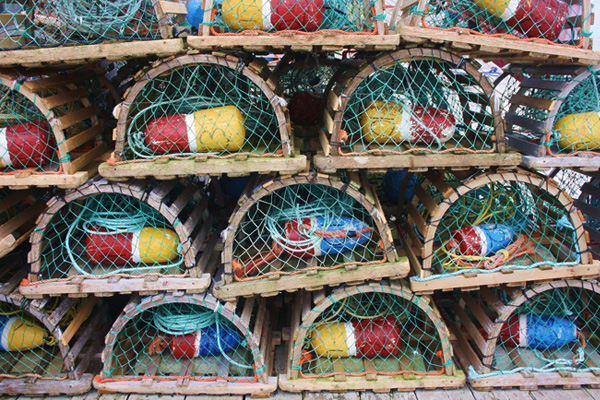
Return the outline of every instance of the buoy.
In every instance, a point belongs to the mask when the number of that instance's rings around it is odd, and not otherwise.
[[[8,167],[19,168],[23,168],[38,167],[51,161],[54,152],[52,136],[49,133],[47,126],[43,123],[24,122],[0,128],[0,168]]]
[[[384,176],[381,185],[387,200],[393,203],[398,203],[401,190],[407,174],[407,170],[388,170]],[[415,187],[417,183],[417,174],[412,174],[406,186],[404,193],[404,203],[410,202],[414,194]]]
[[[451,233],[451,238],[452,246],[456,248],[456,253],[466,256],[489,256],[507,247],[513,240],[515,236],[515,232],[507,226],[498,224],[482,224],[484,225],[467,226],[456,230]]]
[[[25,351],[34,349],[43,345],[46,343],[47,331],[42,327],[33,322],[28,321],[19,316],[12,316],[0,315],[0,329],[1,333],[0,342],[0,351]]]
[[[369,358],[394,356],[399,354],[401,338],[401,328],[392,316],[355,320],[345,323],[339,321],[322,323],[316,327],[310,338],[310,345],[318,356],[330,358],[349,357],[364,357]]]
[[[566,115],[555,121],[553,128],[560,136],[558,144],[561,148],[573,151],[588,150],[595,150],[600,149],[600,111],[591,111],[582,113],[570,114]]]
[[[394,143],[398,144],[407,141],[413,144],[421,143],[430,144],[443,144],[453,136],[455,131],[455,120],[453,115],[447,111],[430,107],[424,107],[417,105],[411,106],[385,101],[370,102],[366,110],[360,115],[360,121],[364,138],[366,142],[376,142],[382,144]]]
[[[565,318],[555,316],[528,314],[515,315],[515,313],[502,328],[500,334],[503,343],[511,347],[518,347],[538,349],[553,349],[558,348],[576,341],[578,337],[578,331],[575,322]]]
[[[201,0],[189,0],[186,7],[187,11],[186,18],[189,24],[195,29],[199,32],[200,25],[202,24],[203,20],[204,11],[202,7],[203,1]]]
[[[231,152],[238,151],[243,145],[245,141],[245,135],[244,118],[240,110],[234,106],[225,106],[196,111],[190,114],[182,114],[160,117],[153,120],[148,123],[145,130],[145,142],[149,149],[158,154],[220,152],[227,151]]]
[[[267,31],[273,29],[278,31],[287,30],[293,30],[314,31],[318,30],[324,19],[324,7],[323,0],[223,0],[222,7],[223,19],[231,30],[262,30]]]
[[[285,244],[284,249],[289,254],[301,258],[316,257],[324,255],[334,255],[350,251],[363,244],[370,238],[371,228],[364,222],[355,218],[335,216],[331,220],[320,217],[304,218],[300,221],[296,219],[290,220],[285,223]]]
[[[488,12],[489,14],[502,19],[509,26],[530,38],[544,38],[551,41],[557,40],[561,32],[566,25],[569,14],[569,6],[561,0],[475,0],[476,4]]]
[[[288,108],[290,115],[291,122],[295,124],[304,126],[317,124],[320,116],[322,96],[304,91],[298,91],[293,94],[288,104]]]
[[[165,228],[146,227],[133,232],[112,232],[103,227],[93,226],[87,233],[85,244],[86,254],[93,261],[103,265],[123,265],[129,263],[160,264],[172,261],[180,255],[180,244],[176,232]]]
[[[216,324],[201,329],[193,333],[182,335],[166,335],[164,339],[168,344],[174,358],[191,358],[213,356],[228,352],[237,348],[240,344],[242,340],[241,336],[237,330],[223,325],[219,325],[219,331],[217,332]]]
[[[252,259],[242,262],[234,258],[232,262],[232,267],[236,277],[240,278],[251,275],[257,272],[259,267],[273,260],[285,252],[290,255],[300,258],[318,257],[324,255],[334,255],[353,250],[362,245],[370,238],[372,229],[365,222],[351,217],[335,216],[327,220],[322,217],[317,217],[289,220],[285,222],[284,237],[273,240],[273,248],[260,254]]]

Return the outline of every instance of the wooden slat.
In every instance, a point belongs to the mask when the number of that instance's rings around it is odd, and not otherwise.
[[[91,105],[93,106],[86,107],[59,118],[57,118],[57,122],[61,129],[65,129],[76,124],[77,123],[93,117],[98,115],[99,111],[95,105]]]
[[[99,124],[95,124],[95,125],[85,130],[70,138],[65,140],[64,145],[66,152],[69,152],[101,135],[103,130],[102,126]]]
[[[53,109],[59,106],[87,97],[87,93],[84,89],[80,88],[75,90],[54,95],[39,99],[49,109]]]
[[[510,99],[510,103],[516,105],[521,105],[533,108],[546,110],[550,110],[554,105],[556,101],[552,99],[537,98],[526,96],[519,94],[514,94]]]
[[[159,1],[159,5],[161,8],[164,14],[187,14],[187,8],[185,4],[174,1]]]

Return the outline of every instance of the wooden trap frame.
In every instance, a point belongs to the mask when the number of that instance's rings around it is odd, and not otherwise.
[[[545,169],[557,167],[566,168],[580,168],[592,170],[600,170],[600,150],[561,151],[550,137],[559,112],[563,104],[567,102],[579,84],[594,75],[600,74],[600,63],[592,67],[570,65],[566,66],[546,65],[532,67],[518,66],[511,66],[510,72],[522,74],[524,78],[519,84],[519,90],[510,99],[510,107],[506,117],[506,128],[510,145],[523,153],[523,164],[528,167],[536,169]],[[503,77],[509,79],[510,73]],[[589,129],[595,128],[593,122]]]
[[[519,169],[514,171],[489,171],[468,176],[456,171],[445,171],[446,180],[432,170],[424,174],[425,181],[415,188],[415,196],[412,202],[406,205],[406,215],[404,247],[410,260],[414,276],[411,280],[411,289],[418,293],[431,293],[436,290],[450,290],[455,288],[470,289],[492,285],[507,284],[518,285],[531,281],[578,277],[592,277],[600,274],[600,264],[594,260],[588,250],[587,235],[584,229],[582,214],[573,206],[573,200],[550,179],[538,174]],[[473,270],[464,269],[458,274],[453,274],[443,271],[441,265],[434,265],[436,252],[440,250],[440,244],[434,241],[440,235],[449,233],[441,231],[440,226],[453,206],[460,203],[462,197],[488,185],[503,183],[510,185],[526,185],[531,194],[544,201],[535,200],[542,208],[540,212],[549,224],[554,217],[558,218],[558,214],[549,209],[549,205],[556,203],[567,216],[575,231],[572,238],[549,226],[542,226],[542,234],[549,237],[540,240],[559,264],[554,266],[549,260],[547,265],[536,255],[531,267],[518,264],[513,267],[507,264],[505,268],[492,268],[493,272],[487,272],[483,266]],[[569,245],[577,250],[581,261],[576,265],[562,254]],[[427,189],[432,184],[439,196],[433,196]],[[425,218],[420,210],[427,212]],[[455,186],[447,182],[458,182]],[[536,254],[541,250],[536,247]],[[465,226],[471,223],[465,222]]]
[[[222,257],[224,272],[222,281],[214,287],[214,296],[224,300],[232,300],[239,296],[249,296],[253,295],[272,296],[285,291],[293,292],[299,289],[318,290],[326,286],[334,286],[345,283],[359,284],[367,280],[377,280],[388,277],[400,278],[406,276],[409,270],[408,259],[397,254],[389,227],[378,199],[364,174],[355,173],[349,174],[349,183],[344,183],[335,177],[314,173],[305,173],[294,176],[280,177],[269,180],[256,187],[256,181],[251,181],[229,220],[229,225],[223,234],[224,246]],[[378,235],[380,241],[370,260],[365,262],[356,259],[362,255],[349,254],[342,264],[336,265],[337,258],[329,260],[325,256],[321,261],[315,257],[303,258],[291,257],[289,263],[278,257],[269,263],[269,272],[260,271],[257,276],[234,278],[234,258],[240,256],[236,253],[241,227],[247,219],[248,213],[261,201],[269,201],[269,196],[277,191],[297,185],[322,185],[350,196],[364,209],[365,213],[373,218],[374,230]],[[247,250],[260,254],[269,248],[270,242],[261,244],[259,249],[240,249],[245,255]]]
[[[291,316],[290,339],[287,344],[287,373],[279,376],[279,386],[283,391],[299,392],[304,390],[313,392],[326,391],[372,390],[376,392],[388,392],[393,389],[404,391],[412,391],[416,389],[457,388],[464,386],[465,376],[452,361],[453,350],[449,340],[449,333],[437,310],[429,297],[420,297],[412,293],[404,281],[398,280],[384,281],[352,287],[340,287],[331,293],[322,290],[310,292],[304,291],[295,294],[295,300]],[[406,333],[401,342],[403,356],[368,358],[363,357],[333,358],[318,357],[313,360],[310,356],[311,350],[306,347],[311,328],[322,314],[339,303],[350,300],[356,295],[397,297],[403,304],[407,302],[412,307],[410,313],[417,312],[428,320],[422,324],[420,333]],[[319,363],[324,365],[323,369],[328,372],[325,377],[306,376],[303,371],[303,362],[308,362],[312,371],[319,371]],[[416,350],[425,342],[439,344],[437,354],[422,353]],[[389,365],[390,371],[379,371],[377,365]],[[338,346],[343,339],[339,337],[332,342]],[[437,364],[426,358],[435,357],[440,359]],[[431,363],[442,367],[438,370],[431,364],[431,371],[426,368]],[[349,362],[356,358],[353,366]],[[354,371],[355,367],[362,371]],[[409,354],[411,347],[414,352]]]
[[[220,302],[209,294],[197,295],[184,295],[182,291],[145,298],[134,297],[125,308],[106,337],[106,346],[102,354],[104,366],[103,372],[95,378],[94,387],[100,391],[112,393],[175,394],[241,395],[248,394],[259,397],[268,396],[277,389],[277,377],[271,377],[274,353],[271,344],[271,331],[268,312],[265,299],[257,298],[241,299],[228,303]],[[149,361],[150,355],[145,351],[150,335],[145,333],[137,336],[121,338],[120,333],[129,327],[132,320],[137,320],[146,312],[151,311],[155,308],[175,303],[197,305],[211,312],[217,313],[232,323],[246,341],[245,359],[232,360],[235,356],[205,356],[199,361],[195,358],[175,358],[172,354],[165,356],[157,355],[159,362]],[[251,367],[246,374],[234,376],[237,367],[233,364],[243,362],[248,365],[252,361],[254,372]]]
[[[33,298],[45,295],[66,294],[70,296],[85,296],[93,293],[99,296],[110,296],[116,293],[130,293],[135,290],[145,294],[154,294],[160,291],[186,291],[192,293],[202,293],[210,286],[213,262],[219,253],[214,251],[219,235],[212,234],[213,220],[207,209],[207,199],[197,186],[188,182],[175,180],[150,183],[143,181],[132,181],[117,183],[109,183],[104,179],[96,178],[78,189],[68,192],[62,197],[54,197],[48,203],[48,209],[38,218],[37,228],[30,238],[32,248],[29,257],[31,269],[27,282],[20,287],[24,296]],[[129,273],[107,273],[96,276],[89,270],[87,275],[79,272],[65,256],[63,264],[55,265],[56,271],[50,271],[44,263],[44,246],[49,243],[45,236],[57,218],[88,197],[102,194],[116,195],[136,199],[157,211],[164,218],[175,233],[182,248],[183,263],[174,272],[172,267],[164,272],[144,272],[136,275]],[[52,239],[62,247],[65,237],[63,231]],[[158,265],[155,270],[165,271]]]
[[[0,71],[0,83],[25,101],[39,115],[44,116],[56,144],[55,161],[56,166],[51,169],[11,169],[0,173],[0,185],[16,189],[22,189],[34,186],[42,187],[57,186],[64,188],[76,188],[96,173],[98,165],[97,160],[106,152],[107,146],[99,139],[105,130],[98,118],[99,111],[95,105],[90,103],[85,87],[86,82],[95,76],[95,71],[74,71],[59,73],[50,69],[42,71],[6,69]],[[88,151],[82,151],[82,147],[90,147]]]
[[[340,169],[354,169],[358,168],[383,170],[391,168],[429,168],[434,165],[438,168],[478,166],[484,168],[494,166],[517,166],[522,158],[518,153],[508,152],[504,137],[503,122],[497,108],[496,100],[492,95],[492,87],[486,78],[481,75],[474,64],[461,57],[443,50],[427,48],[411,48],[383,54],[375,59],[365,59],[362,63],[356,60],[349,60],[345,70],[341,69],[329,91],[325,93],[327,104],[323,117],[326,131],[320,131],[320,138],[323,154],[315,156],[315,165],[319,171],[330,173]],[[399,63],[422,62],[437,62],[437,67],[442,72],[453,75],[454,82],[450,85],[465,111],[461,117],[470,123],[476,123],[481,127],[489,127],[490,135],[486,138],[468,138],[477,144],[478,148],[462,148],[465,138],[458,138],[458,134],[444,143],[442,150],[434,150],[419,144],[409,144],[408,140],[395,144],[389,140],[387,144],[379,144],[374,140],[346,139],[346,118],[357,119],[349,116],[351,112],[350,105],[365,79],[372,77],[379,71],[384,71],[395,68]],[[477,113],[466,112],[470,104],[474,104],[482,110]],[[467,94],[463,89],[468,85],[479,93]],[[343,142],[350,140],[351,149]],[[458,68],[465,73],[458,73]]]
[[[589,322],[577,328],[585,338],[585,355],[582,361],[563,369],[557,368],[545,370],[536,367],[542,359],[549,360],[560,358],[573,349],[576,345],[565,345],[558,348],[538,348],[514,347],[506,344],[506,328],[514,324],[517,331],[519,323],[516,319],[522,306],[554,291],[570,290],[580,290],[588,300],[600,294],[600,288],[596,281],[570,280],[560,280],[521,288],[499,287],[495,290],[483,286],[479,292],[460,292],[458,301],[453,303],[456,320],[447,322],[453,337],[452,341],[457,359],[465,370],[469,370],[468,381],[474,389],[488,391],[497,388],[518,388],[522,390],[536,390],[540,387],[560,387],[564,389],[578,389],[585,386],[597,387],[600,383],[600,374],[598,370],[599,355],[596,348],[598,341],[595,323]],[[577,318],[583,317],[578,313]]]
[[[102,338],[109,326],[106,320],[107,307],[95,297],[80,299],[64,297],[46,298],[29,301],[20,294],[18,288],[19,282],[28,273],[18,260],[9,257],[0,272],[0,278],[3,282],[0,288],[0,304],[13,310],[10,315],[24,313],[26,319],[20,318],[15,323],[24,322],[26,326],[38,326],[54,337],[55,345],[46,344],[32,349],[0,351],[0,368],[2,372],[0,383],[0,393],[13,396],[20,395],[38,396],[43,395],[75,395],[87,393],[91,389],[93,377],[101,367],[99,355],[102,349]],[[15,340],[24,337],[16,331],[11,338]]]
[[[138,82],[125,94],[124,101],[116,109],[118,123],[114,133],[116,144],[115,152],[109,162],[100,165],[100,174],[109,179],[116,180],[128,177],[140,178],[153,176],[162,179],[171,179],[178,176],[227,174],[232,175],[244,175],[252,172],[277,171],[284,173],[295,173],[303,170],[306,166],[306,156],[295,154],[287,111],[278,95],[279,90],[264,59],[246,60],[232,56],[195,54],[183,56],[161,62],[138,78]],[[131,120],[130,109],[138,100],[138,96],[148,84],[152,84],[153,79],[173,73],[183,68],[197,66],[216,67],[220,66],[230,69],[232,73],[245,77],[263,93],[269,101],[276,119],[281,146],[280,153],[255,154],[242,148],[239,152],[215,157],[211,154],[198,153],[194,155],[182,157],[167,154],[148,159],[138,158],[129,161],[124,158],[128,137],[127,130]]]

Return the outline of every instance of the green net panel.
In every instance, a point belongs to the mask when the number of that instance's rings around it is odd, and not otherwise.
[[[417,387],[428,388],[433,383],[445,388],[462,386],[464,377],[456,368],[452,360],[452,349],[448,336],[448,331],[437,310],[428,297],[420,297],[411,292],[403,281],[381,282],[351,287],[339,287],[333,290],[313,292],[301,292],[298,296],[292,316],[292,332],[293,342],[289,349],[287,379],[280,378],[280,386],[285,390],[289,387],[314,391],[334,389],[331,385],[336,385],[336,389],[402,388],[413,390]]]
[[[585,67],[548,65],[525,69],[530,76],[521,82],[521,88],[511,99],[510,110],[506,116],[507,132],[515,141],[514,146],[533,156],[571,156],[583,154],[594,155],[600,154],[600,78],[600,65]],[[588,160],[581,160],[581,166],[589,165]]]
[[[480,34],[501,37],[511,36],[512,39],[521,39],[528,42],[537,39],[543,39],[546,43],[568,45],[587,48],[592,47],[590,42],[592,17],[590,0],[545,0],[523,1],[491,0],[420,0],[418,4],[412,7],[408,13],[413,16],[412,23],[417,26],[438,30],[454,30],[467,31],[474,34]]]
[[[106,150],[105,144],[96,140],[102,136],[104,128],[98,117],[99,112],[96,106],[90,102],[88,90],[91,79],[97,79],[96,73],[91,70],[82,70],[41,75],[37,72],[21,70],[2,70],[0,74],[0,175],[9,176],[21,171],[36,175],[73,174],[84,168]],[[66,182],[76,186],[88,178],[86,174],[81,182]],[[51,184],[48,180],[45,185]]]
[[[332,154],[345,156],[375,154],[449,153],[492,153],[504,148],[502,122],[496,108],[491,86],[486,78],[481,75],[475,65],[462,58],[441,50],[414,48],[384,54],[372,62],[365,63],[355,74],[343,73],[327,95],[329,101],[324,123],[331,136]]]
[[[17,291],[11,294],[0,294],[0,327],[2,334],[2,342],[0,346],[0,375],[3,379],[0,383],[0,393],[9,395],[78,394],[85,393],[91,389],[93,374],[102,367],[93,359],[100,350],[106,308],[102,309],[96,305],[97,298],[78,299],[57,297],[29,302],[24,300]]]
[[[384,34],[383,21],[385,17],[382,0],[354,1],[332,0],[231,0],[215,1],[204,2],[211,6],[210,20],[202,22],[212,35],[223,36],[242,35],[247,32],[278,35],[284,32],[294,32],[304,35],[321,32],[327,32],[339,34],[354,34],[373,35],[379,33]]]
[[[85,0],[81,1],[69,0],[3,0],[0,4],[0,50],[40,47],[52,47],[71,43],[86,44],[100,43],[107,40],[143,40],[167,38],[172,35],[171,27],[186,19],[172,13],[166,14],[160,3],[179,3],[169,1],[163,2],[147,0]]]
[[[341,60],[326,56],[318,56],[312,53],[302,53],[295,55],[288,53],[278,62],[273,74],[278,77],[278,81],[283,92],[283,96],[288,103],[288,107],[291,122],[296,125],[305,126],[315,125],[320,122],[324,105],[324,94]]]
[[[75,190],[67,192],[64,197],[58,196],[48,201],[48,208],[38,220],[36,228],[30,239],[32,247],[29,257],[31,272],[23,293],[67,293],[73,290],[64,282],[71,281],[79,292],[94,292],[94,285],[98,285],[95,291],[106,292],[123,291],[118,279],[146,278],[154,283],[137,280],[138,290],[153,290],[149,287],[154,285],[162,290],[195,289],[201,291],[206,288],[211,279],[203,275],[208,259],[200,260],[206,251],[210,256],[215,239],[210,215],[206,209],[206,196],[197,186],[184,181],[145,182],[141,181],[110,184],[106,181],[98,178]],[[188,285],[185,279],[179,279],[174,287],[165,280],[158,282],[158,278],[191,278]],[[113,285],[107,285],[106,278],[112,278]],[[83,279],[94,281],[83,284]],[[128,286],[128,290],[135,290],[133,286]]]
[[[538,266],[544,269],[591,264],[581,215],[573,205],[573,200],[557,187],[556,183],[544,176],[518,170],[513,171],[477,173],[466,177],[459,173],[432,171],[425,175],[427,179],[415,189],[415,198],[407,207],[408,221],[406,228],[408,238],[422,262],[414,267],[420,275],[412,281],[421,282],[441,278],[448,278],[467,273],[471,275],[499,272],[496,278],[498,283],[508,278],[501,271],[512,270],[515,275],[519,270],[527,270]],[[530,274],[522,280],[543,279],[541,272],[539,278]],[[566,267],[563,271],[568,276],[576,271]],[[468,285],[466,281],[453,280],[458,285]]]
[[[350,270],[365,267],[361,279],[379,273],[381,266],[391,276],[399,275],[404,268],[394,264],[402,261],[396,254],[384,215],[366,179],[340,181],[333,177],[314,174],[302,174],[291,177],[273,179],[263,183],[238,202],[239,206],[230,218],[228,227],[224,232],[224,251],[222,259],[225,267],[224,284],[278,279],[289,277],[288,281],[295,288],[303,287],[300,279],[293,276],[301,274],[320,274],[342,268],[342,272],[331,277],[340,283],[350,280]],[[337,284],[329,280],[327,284]],[[317,284],[324,284],[322,279]]]
[[[139,78],[115,112],[118,117],[116,152],[113,164],[117,165],[136,162],[153,161],[159,159],[196,160],[261,158],[268,157],[277,160],[291,155],[290,128],[285,115],[285,101],[276,94],[279,90],[270,75],[264,59],[244,60],[231,56],[197,55],[187,55],[159,64]],[[180,170],[173,173],[180,174],[184,171]]]
[[[600,288],[596,283],[578,280],[567,280],[538,285],[523,289],[509,288],[483,289],[479,292],[461,293],[459,299],[452,304],[452,308],[447,310],[451,319],[455,321],[455,332],[460,344],[455,346],[459,359],[464,360],[459,353],[468,349],[476,355],[464,366],[469,369],[469,380],[476,388],[486,380],[487,386],[519,386],[523,384],[523,375],[515,373],[522,372],[531,374],[531,383],[537,383],[537,379],[547,373],[562,371],[571,372],[572,376],[552,374],[552,380],[540,381],[540,385],[560,385],[576,379],[580,385],[597,384],[600,380],[597,373],[600,369],[600,355],[598,351],[598,307],[600,303]]]
[[[270,329],[266,300],[242,299],[226,306],[209,295],[187,295],[177,296],[160,294],[156,296],[133,299],[125,308],[106,337],[103,358],[104,367],[94,384],[97,389],[115,392],[137,392],[149,385],[152,393],[181,393],[190,394],[215,393],[215,386],[219,385],[219,394],[272,393],[277,387],[276,378],[269,378],[272,366],[267,363]],[[181,390],[181,379],[190,382]]]
[[[508,64],[501,69],[499,75],[493,76],[494,95],[499,106],[500,111],[503,118],[505,117],[509,110],[511,105],[511,98],[520,90],[522,81],[530,76],[526,73],[528,67],[524,67],[517,65]]]

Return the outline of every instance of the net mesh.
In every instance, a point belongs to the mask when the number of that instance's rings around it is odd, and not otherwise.
[[[417,208],[425,220],[432,226],[436,226],[431,263],[433,273],[430,277],[414,279],[431,279],[473,272],[493,272],[508,269],[527,269],[542,265],[561,266],[578,265],[581,260],[576,227],[569,210],[565,207],[563,194],[557,190],[552,191],[548,183],[541,183],[519,175],[516,179],[503,179],[489,178],[487,183],[473,187],[466,183],[467,191],[455,200],[439,220],[433,221],[423,203],[416,200]],[[433,184],[428,184],[426,190],[437,204],[446,200]],[[457,188],[461,182],[454,177],[446,176],[446,182]],[[415,223],[413,228],[421,240],[426,239]]]
[[[226,158],[238,155],[259,156],[280,156],[282,149],[279,126],[273,104],[262,89],[247,76],[225,66],[206,64],[195,64],[173,69],[147,82],[137,95],[129,107],[126,133],[125,160],[151,160],[159,157],[188,158],[201,155],[213,158]]]
[[[597,285],[578,281],[569,281],[566,286],[550,284],[544,289],[535,287],[526,301],[517,307],[505,321],[499,321],[496,313],[489,308],[482,307],[491,318],[502,325],[493,353],[482,355],[490,360],[484,362],[492,371],[488,374],[470,373],[475,377],[512,373],[522,371],[544,372],[561,371],[586,372],[600,370],[600,356],[598,352],[598,321],[596,316],[600,302],[600,296]],[[495,292],[506,304],[512,301],[504,291]],[[467,313],[476,325],[478,322],[467,309]],[[476,302],[484,304],[480,296],[474,296]]]
[[[413,57],[408,61],[397,61],[385,68],[379,68],[364,78],[349,98],[343,117],[341,139],[341,155],[349,155],[371,153],[394,153],[405,154],[413,152],[444,153],[449,151],[460,152],[492,152],[496,149],[491,137],[495,134],[494,117],[489,97],[482,88],[477,78],[467,72],[461,65],[443,59]]]
[[[537,142],[546,147],[550,155],[562,156],[582,154],[586,153],[595,155],[599,154],[600,142],[597,137],[600,130],[600,70],[596,71],[590,66],[588,72],[574,77],[566,75],[544,75],[539,78],[549,81],[568,82],[575,85],[572,89],[564,94],[561,93],[562,86],[547,86],[543,88],[529,88],[519,93],[535,99],[543,99],[562,102],[560,107],[547,110],[543,108],[536,108],[525,105],[517,105],[512,112],[517,116],[544,123],[552,122],[548,132],[533,128],[529,129],[513,125],[510,133],[522,137],[527,140]]]
[[[300,329],[307,329],[306,336],[302,342],[296,342],[294,346],[300,346],[302,350],[300,357],[291,358],[291,370],[298,370],[301,378],[324,378],[343,375],[352,376],[364,376],[368,374],[391,376],[410,374],[421,376],[445,374],[445,365],[444,361],[448,347],[444,348],[439,333],[441,321],[431,321],[429,314],[433,311],[428,302],[425,310],[418,307],[419,298],[410,293],[402,291],[387,290],[361,293],[360,287],[358,292],[343,298],[325,306],[318,304],[311,312],[319,314],[314,321],[307,324],[303,322]]]
[[[184,376],[189,380],[203,381],[226,380],[232,382],[256,382],[261,371],[256,360],[262,357],[259,349],[249,347],[248,342],[252,340],[247,332],[241,332],[228,317],[223,316],[219,309],[215,311],[201,299],[188,297],[184,302],[177,301],[153,306],[131,317],[126,315],[121,317],[129,320],[123,327],[115,331],[113,326],[114,341],[106,345],[113,348],[102,375],[104,381],[119,380],[133,380],[154,377],[163,380],[177,380]]]
[[[117,275],[131,277],[152,274],[164,276],[169,275],[182,275],[186,273],[182,251],[182,244],[173,226],[156,209],[134,197],[116,193],[100,193],[69,202],[59,210],[52,218],[43,231],[41,243],[32,243],[40,248],[40,258],[39,277],[42,282],[61,279],[71,279],[76,276],[82,276],[88,278],[99,278]]]
[[[583,14],[582,1],[566,3],[561,0],[536,0],[528,2],[510,2],[495,0],[427,0],[421,8],[414,6],[410,9],[412,15],[418,16],[418,24],[426,28],[443,29],[467,29],[473,33],[499,36],[510,35],[520,39],[528,40],[533,39],[544,39],[551,43],[581,46],[580,39],[584,36],[588,36],[592,34],[580,28],[590,23],[591,13]],[[573,23],[572,15],[579,15],[579,21],[577,25]]]
[[[70,43],[92,44],[108,40],[135,40],[160,39],[159,25],[151,0],[85,0],[81,1],[61,0],[46,1],[42,0],[26,1],[3,1],[0,5],[0,49],[5,50],[26,47],[50,47]]]
[[[305,34],[327,31],[338,33],[371,34],[376,34],[376,21],[385,19],[385,13],[378,14],[375,10],[375,0],[369,0],[362,2],[350,2],[343,0],[275,0],[271,1],[243,0],[225,0],[213,2],[211,21],[202,22],[211,27],[212,34],[219,35],[229,35],[242,34],[249,31],[270,34],[279,34],[283,32],[301,32]]]
[[[244,281],[259,279],[272,275],[292,275],[313,270],[331,270],[352,265],[367,265],[387,262],[387,258],[379,244],[380,235],[370,214],[354,197],[334,187],[322,184],[292,184],[273,191],[257,200],[245,213],[235,233],[233,244],[233,260],[232,264],[235,280]]]

